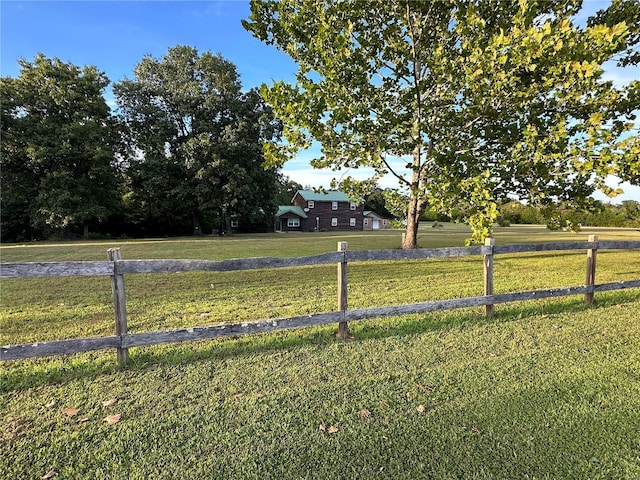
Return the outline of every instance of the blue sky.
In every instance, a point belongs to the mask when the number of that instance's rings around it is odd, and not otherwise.
[[[237,66],[245,90],[275,80],[293,81],[296,67],[289,57],[253,38],[241,25],[240,21],[249,15],[249,0],[183,1],[117,1],[105,0],[83,1],[67,1],[1,0],[0,5],[0,72],[2,76],[19,76],[18,59],[32,60],[38,52],[78,65],[95,65],[114,82],[133,77],[134,66],[147,54],[160,58],[170,47],[180,44],[194,46],[201,52],[210,51],[221,54]],[[320,172],[311,170],[307,162],[316,153],[307,151],[285,166],[284,173],[304,185],[327,186],[335,172]],[[623,73],[609,67],[606,76],[620,84],[640,77],[640,68]],[[640,201],[640,188],[622,185],[627,193],[616,200],[632,199]],[[586,1],[584,16],[607,5],[609,1]]]
[[[32,1],[2,0],[1,5],[2,75],[16,76],[19,72],[17,60],[22,57],[31,60],[38,52],[80,65],[93,64],[105,72],[112,81],[122,80],[126,76],[133,77],[133,69],[146,53],[158,58],[166,53],[168,48],[179,44],[194,46],[201,52],[209,50],[222,55],[237,65],[245,88],[250,88],[273,79],[293,79],[295,64],[285,55],[255,39],[241,26],[240,20],[249,16],[249,2],[245,1]]]

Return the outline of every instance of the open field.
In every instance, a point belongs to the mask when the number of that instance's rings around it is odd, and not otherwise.
[[[352,342],[336,341],[334,326],[231,339],[131,349],[131,368],[117,370],[113,351],[2,364],[0,375],[2,427],[0,469],[1,478],[40,478],[52,469],[61,478],[476,478],[640,478],[640,293],[637,289],[596,295],[596,304],[587,307],[579,297],[498,306],[494,318],[485,321],[480,308],[351,323]],[[129,328],[133,332],[329,311],[335,309],[335,266],[320,266],[285,270],[126,276]],[[188,258],[219,259],[253,256],[294,256],[334,251],[338,241],[348,241],[350,249],[399,248],[400,231],[351,234],[276,234],[214,238],[9,245],[0,247],[3,261],[104,260],[107,247],[121,247],[124,258]],[[109,278],[3,279],[1,324],[2,344],[112,334],[113,324]],[[450,260],[364,263],[350,266],[349,306],[358,308],[482,294],[482,260],[474,257]],[[584,252],[496,257],[495,293],[583,284],[585,272]],[[594,233],[607,240],[639,240],[640,233],[633,230],[590,229],[576,235],[532,226],[496,229],[497,244],[585,239]],[[640,278],[640,252],[599,252],[596,283]],[[469,234],[463,227],[447,225],[441,231],[424,227],[419,243],[423,247],[459,246]],[[103,418],[115,413],[123,416],[111,426]],[[66,406],[80,409],[73,417],[61,412]],[[101,402],[115,398],[117,403],[104,407]]]

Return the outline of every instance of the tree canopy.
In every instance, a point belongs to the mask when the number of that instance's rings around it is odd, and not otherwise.
[[[284,125],[285,144],[267,144],[265,151],[271,163],[280,164],[318,140],[322,147],[321,156],[311,162],[314,167],[338,169],[372,168],[372,180],[364,183],[345,177],[342,188],[359,196],[381,176],[394,175],[406,197],[407,231],[403,247],[415,249],[419,216],[425,207],[445,213],[462,206],[476,242],[488,235],[498,215],[498,200],[511,194],[535,204],[584,201],[596,188],[608,189],[603,181],[611,174],[638,183],[640,150],[637,132],[633,131],[640,99],[640,81],[619,88],[602,78],[604,62],[619,59],[622,66],[636,63],[640,18],[637,1],[615,0],[610,8],[589,19],[583,28],[574,20],[581,7],[581,0],[498,2],[447,0],[432,2],[412,0],[353,2],[313,0],[251,1],[251,18],[243,24],[256,37],[288,54],[299,65],[295,84],[277,82],[261,91]]]
[[[17,78],[3,77],[0,81],[1,127],[2,232],[12,238],[29,238],[32,229],[63,229],[73,225],[84,225],[86,229],[91,221],[103,221],[113,210],[117,204],[120,194],[114,160],[117,138],[109,109],[102,94],[109,82],[105,75],[92,66],[81,67],[39,55],[32,62],[20,60],[20,74]]]
[[[276,168],[264,168],[261,145],[278,134],[278,124],[273,121],[270,109],[254,89],[243,94],[236,66],[222,57],[208,52],[201,54],[194,48],[185,46],[172,47],[160,60],[147,55],[135,68],[135,79],[119,82],[114,88],[121,118],[128,128],[131,140],[130,170],[132,193],[131,202],[153,223],[172,224],[179,229],[191,221],[195,232],[200,231],[203,220],[220,225],[233,216],[242,216],[247,222],[262,223],[270,220],[277,179]]]

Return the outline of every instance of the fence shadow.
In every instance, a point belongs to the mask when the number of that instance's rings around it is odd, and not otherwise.
[[[91,380],[103,375],[112,375],[122,371],[136,372],[197,362],[215,362],[246,355],[267,354],[283,350],[290,351],[307,348],[311,345],[326,346],[344,341],[336,336],[337,324],[232,337],[132,348],[128,366],[120,368],[115,364],[111,350],[24,360],[6,361],[0,374],[0,393],[79,380]],[[530,301],[501,305],[489,319],[485,318],[481,307],[469,308],[452,311],[425,313],[375,319],[360,320],[349,324],[351,336],[346,342],[365,342],[394,337],[412,336],[434,332],[445,332],[450,329],[481,324],[512,322],[540,315],[576,313],[640,300],[640,293],[633,291],[616,291],[599,295],[595,303],[590,305],[575,297],[566,297],[540,301]]]

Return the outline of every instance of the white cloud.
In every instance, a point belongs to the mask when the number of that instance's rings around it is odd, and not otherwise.
[[[631,185],[630,183],[626,182],[620,183],[620,180],[616,177],[610,176],[605,181],[606,185],[612,188],[620,188],[625,192],[613,198],[610,198],[602,192],[597,191],[591,196],[600,201],[607,203],[619,204],[627,200],[632,200],[640,202],[640,186]]]

